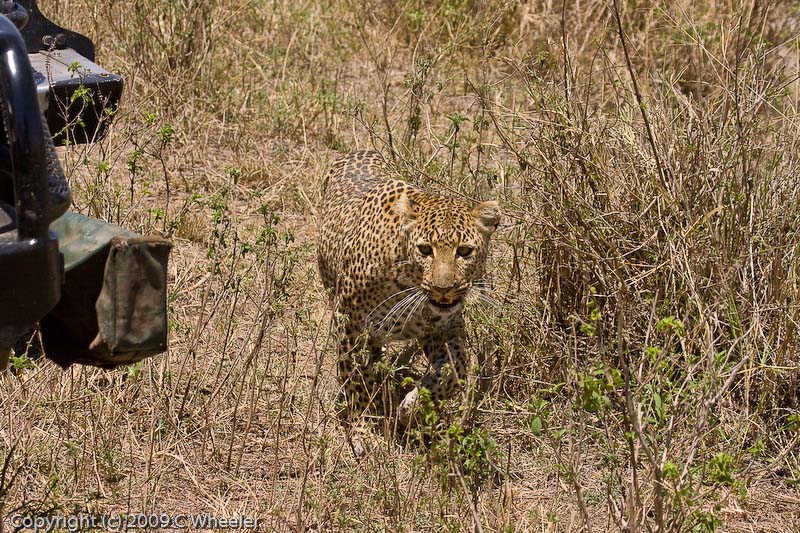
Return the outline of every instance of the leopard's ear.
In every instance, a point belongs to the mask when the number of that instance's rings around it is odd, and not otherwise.
[[[413,223],[417,217],[417,204],[410,198],[406,192],[402,192],[400,196],[393,206],[396,213],[400,214],[403,218],[405,226]]]
[[[478,205],[472,210],[472,214],[475,219],[479,230],[485,234],[490,235],[495,232],[499,224],[501,217],[501,211],[498,202],[494,201],[487,201]]]

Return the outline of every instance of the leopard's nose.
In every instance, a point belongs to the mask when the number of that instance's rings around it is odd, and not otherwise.
[[[432,287],[443,293],[453,288],[455,284],[455,274],[451,266],[443,258],[439,257],[434,262],[430,281]]]

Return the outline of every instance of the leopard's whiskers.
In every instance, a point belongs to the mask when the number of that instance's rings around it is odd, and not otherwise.
[[[408,307],[413,304],[418,296],[423,292],[422,289],[416,288],[416,290],[407,295],[391,308],[377,326],[378,329],[382,329],[390,319],[397,315],[393,327]]]
[[[477,280],[472,283],[473,292],[472,290],[470,294],[474,295],[475,300],[484,302],[494,307],[500,307],[503,305],[492,295],[494,291],[493,287],[483,280]]]
[[[392,294],[383,300],[375,306],[373,308],[368,314],[365,320],[368,321],[378,310],[383,304],[396,297],[407,292],[416,291],[420,289],[417,287],[408,287]],[[402,298],[398,303],[399,305],[403,300]]]
[[[393,321],[390,328],[393,331],[405,314],[409,319],[410,317],[418,306],[420,301],[424,301],[426,297],[421,290],[420,293],[416,293],[407,303],[402,309],[398,309],[394,314]],[[404,323],[407,323],[407,318]]]
[[[421,304],[426,300],[426,296],[424,293],[420,293],[418,298],[415,304],[410,309],[406,317],[400,330],[401,332],[404,331],[407,324],[410,319],[414,315]]]
[[[490,296],[483,292],[477,291],[477,299],[490,305],[494,307],[501,307],[502,305],[498,300]]]
[[[416,291],[409,293],[405,296],[394,305],[386,314],[382,322],[386,322],[387,319],[393,316],[393,314],[405,308],[414,298]]]
[[[409,319],[413,312],[418,306],[420,301],[424,301],[426,297],[423,291],[418,292],[420,293],[415,293],[414,297],[410,298],[408,303],[403,309],[399,310],[395,313],[395,318],[392,324],[391,328],[394,329],[402,318],[404,314],[408,313]],[[405,323],[407,322],[407,318]]]

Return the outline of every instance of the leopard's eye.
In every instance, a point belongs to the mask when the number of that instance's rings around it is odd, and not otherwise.
[[[432,255],[433,251],[431,246],[426,244],[418,244],[417,247],[419,251],[422,255],[427,257]]]
[[[456,251],[457,255],[460,257],[465,258],[469,257],[473,254],[474,250],[474,248],[470,246],[459,246]]]

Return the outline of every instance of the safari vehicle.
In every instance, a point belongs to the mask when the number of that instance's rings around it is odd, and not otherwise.
[[[0,2],[0,131],[0,369],[5,369],[16,344],[17,355],[24,349],[19,340],[27,338],[37,325],[44,355],[66,368],[73,363],[110,367],[133,362],[166,350],[166,268],[171,243],[159,237],[139,235],[117,226],[70,211],[71,195],[56,152],[56,145],[93,142],[104,136],[122,95],[123,79],[94,63],[94,45],[88,38],[60,27],[44,17],[34,0]]]

